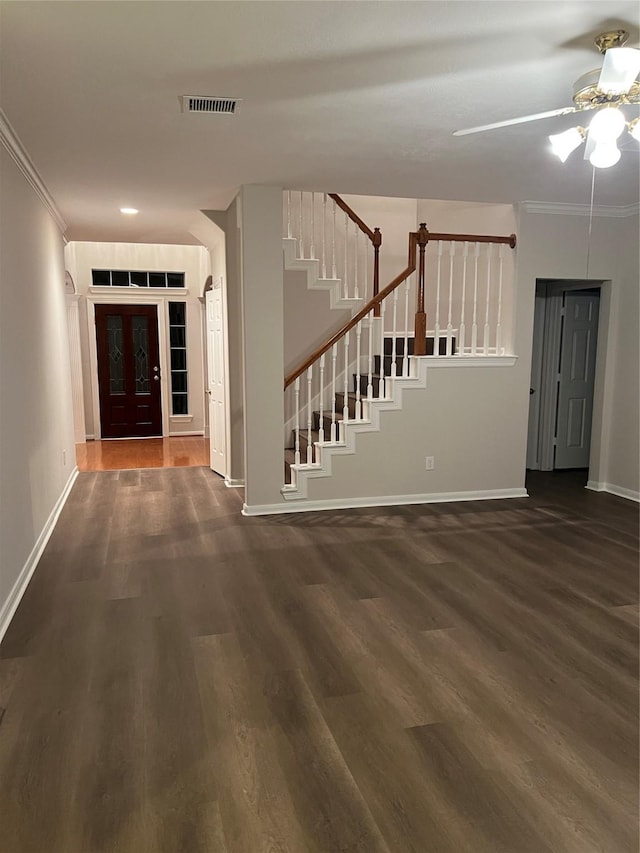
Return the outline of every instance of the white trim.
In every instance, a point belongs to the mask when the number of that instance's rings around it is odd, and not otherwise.
[[[0,611],[0,642],[6,632],[23,596],[45,548],[53,531],[79,472],[76,465],[53,508],[36,542]]]
[[[200,436],[204,436],[204,430],[195,430],[191,431],[178,431],[180,432],[172,431],[169,432],[169,437],[173,437]]]
[[[67,225],[56,204],[34,164],[4,112],[0,108],[0,140],[16,164],[56,223],[63,235],[67,229]]]
[[[595,492],[606,492],[619,497],[640,503],[640,492],[628,489],[604,482],[600,482],[589,480],[586,485],[585,488]]]
[[[96,440],[95,435],[93,434],[87,434],[86,436],[86,440],[88,441],[92,441]]]
[[[513,367],[517,362],[518,357],[513,355],[493,356],[475,356],[456,355],[452,356],[424,356],[430,368],[486,367]]]
[[[244,479],[236,479],[225,477],[224,483],[227,488],[244,488],[245,484]]]
[[[330,297],[330,309],[348,310],[354,313],[365,301],[361,298],[347,298],[342,295],[342,279],[320,278],[320,261],[316,259],[297,258],[297,239],[283,237],[283,261],[285,271],[301,271],[306,273],[306,285],[308,290],[323,290],[328,292]]]
[[[333,499],[314,501],[299,500],[294,503],[290,503],[259,505],[243,505],[242,514],[246,516],[253,516],[315,511],[333,510],[366,507],[395,506],[413,504],[506,499],[528,497],[527,489],[522,488],[514,488],[483,491],[471,491],[440,493]]]
[[[524,201],[520,203],[521,210],[526,213],[539,214],[547,214],[581,216],[589,216],[591,211],[589,204],[580,204],[552,202]],[[614,206],[598,205],[593,205],[593,215],[598,217],[615,218],[625,218],[638,215],[640,211],[640,206],[637,202],[629,205]]]
[[[192,422],[194,416],[190,414],[182,414],[180,415],[170,415],[169,421],[179,423],[181,422],[186,423]]]
[[[185,301],[176,297],[189,296],[189,288],[136,287],[124,287],[96,286],[90,285],[87,290],[90,295],[109,297],[109,294],[114,294],[118,296],[117,303],[121,305],[130,301],[134,304],[139,304],[139,300],[148,293],[153,297],[164,297],[164,299],[176,301]],[[114,301],[111,297],[102,301],[110,302]]]

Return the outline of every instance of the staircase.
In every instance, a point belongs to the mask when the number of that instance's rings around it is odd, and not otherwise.
[[[459,361],[466,356],[504,355],[502,320],[504,251],[506,244],[515,247],[515,237],[494,237],[430,233],[424,224],[409,234],[408,265],[382,290],[378,289],[379,251],[383,239],[379,229],[372,230],[336,195],[285,192],[284,269],[305,271],[308,289],[328,291],[331,308],[349,310],[352,318],[285,378],[284,487],[280,490],[286,501],[308,499],[308,483],[315,478],[332,476],[332,456],[354,454],[358,433],[380,431],[380,413],[401,409],[404,390],[426,388],[427,358],[442,358]],[[428,277],[436,283],[426,297],[424,280]],[[426,304],[434,321],[432,329],[427,329]]]

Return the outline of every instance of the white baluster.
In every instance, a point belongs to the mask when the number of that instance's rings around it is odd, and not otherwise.
[[[349,338],[350,332],[347,332],[344,336],[344,387],[343,410],[343,421],[346,422],[349,420],[349,360]],[[345,438],[343,431],[342,440]]]
[[[336,379],[336,375],[337,357],[338,353],[337,343],[332,346],[332,375],[331,398],[331,417],[330,440],[333,444],[337,441],[336,428],[336,394],[337,390]]]
[[[471,345],[471,354],[475,355],[477,351],[477,302],[478,280],[478,268],[480,244],[475,242],[474,259],[474,281],[473,304],[472,330]]]
[[[355,415],[355,419],[358,420],[362,419],[361,390],[360,362],[361,352],[361,320],[356,327],[356,394]]]
[[[439,353],[440,325],[440,295],[441,273],[441,264],[443,249],[443,242],[438,240],[437,278],[436,293],[435,324],[434,329],[433,355],[438,357]]]
[[[287,237],[290,238],[292,237],[291,218],[291,192],[289,189],[287,192]]]
[[[323,192],[322,215],[322,277],[326,279],[326,209],[327,195]]]
[[[337,279],[336,256],[336,206],[335,200],[332,199],[332,278]]]
[[[305,258],[304,250],[303,229],[303,193],[301,190],[300,195],[299,224],[299,258]]]
[[[364,288],[363,297],[365,301],[369,298],[370,291],[369,290],[368,267],[369,245],[369,238],[365,236],[364,245]]]
[[[345,211],[344,219],[345,223],[344,232],[344,269],[343,286],[344,298],[348,298],[349,294],[348,281],[348,231],[349,219],[347,214]]]
[[[464,354],[465,338],[465,334],[466,330],[465,321],[466,295],[466,278],[467,264],[468,248],[469,244],[465,241],[464,245],[463,256],[462,286],[461,305],[461,313],[459,333],[458,350],[459,354]]]
[[[313,459],[312,425],[312,372],[313,368],[311,365],[307,370],[307,464],[313,464]]]
[[[455,242],[451,240],[449,248],[449,296],[448,317],[446,339],[446,347],[445,352],[447,356],[452,355],[452,343],[453,335],[452,318],[453,296],[453,265],[455,249]]]
[[[484,329],[483,344],[484,354],[488,356],[489,350],[490,326],[489,322],[490,308],[491,273],[491,264],[492,244],[488,243],[487,246],[487,276],[486,299],[485,320]]]
[[[355,299],[359,298],[358,264],[358,258],[360,239],[360,235],[361,233],[357,225],[356,226],[354,222],[355,235],[354,244],[355,248],[354,271],[354,282],[355,286],[354,295]]]
[[[403,377],[409,377],[409,357],[408,348],[409,334],[408,330],[409,322],[409,299],[412,276],[406,278],[404,289],[405,289],[404,331],[403,360]]]
[[[393,292],[393,309],[392,332],[391,372],[390,373],[391,377],[395,378],[397,375],[396,337],[397,331],[397,305],[399,293],[397,287]]]
[[[319,406],[319,442],[324,443],[324,381],[325,359],[325,354],[323,353],[319,361],[319,381],[320,385]]]
[[[295,422],[294,431],[295,439],[294,444],[295,448],[294,461],[296,465],[300,465],[300,417],[299,419],[300,411],[299,405],[300,395],[300,379],[299,377],[295,380],[294,393],[295,415]]]
[[[373,318],[374,316],[373,311],[367,315],[368,325],[368,345],[367,388],[367,399],[369,400],[373,399],[373,386],[372,382],[373,370],[373,346],[374,324]]]
[[[315,192],[311,192],[311,212],[310,216],[311,222],[310,250],[310,258],[315,259],[315,196]]]
[[[385,331],[385,322],[386,300],[382,300],[381,305],[380,328],[381,332],[380,355],[380,374],[378,398],[386,398],[385,387],[385,376],[384,353]]]
[[[504,354],[504,348],[502,342],[502,326],[501,322],[502,306],[503,282],[503,268],[505,244],[500,244],[499,255],[499,281],[498,304],[497,315],[496,338],[496,354],[500,355]]]

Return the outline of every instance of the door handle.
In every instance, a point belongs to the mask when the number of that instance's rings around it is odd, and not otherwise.
[[[160,380],[160,376],[157,374],[156,373],[153,377],[153,378],[155,381],[159,381]]]
[[[535,389],[531,388],[530,389],[530,395],[533,395],[535,393]]]

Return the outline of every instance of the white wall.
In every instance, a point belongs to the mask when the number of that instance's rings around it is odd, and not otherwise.
[[[333,456],[331,478],[309,480],[308,495],[311,501],[381,498],[387,496],[430,495],[472,492],[489,493],[524,489],[524,448],[526,436],[522,429],[522,416],[514,418],[514,411],[522,397],[522,371],[519,366],[442,368],[432,364],[427,366],[427,389],[405,390],[401,410],[380,413],[381,431],[356,435],[356,454],[349,456]],[[435,456],[435,469],[426,471],[425,456]]]
[[[595,215],[593,221],[588,270],[587,263],[589,216],[528,212],[523,208],[519,214],[518,291],[521,302],[517,317],[516,337],[521,343],[522,356],[529,358],[536,278],[563,279],[587,279],[597,282],[603,281],[598,339],[598,348],[589,480],[637,495],[640,490],[638,449],[640,444],[638,407],[639,367],[638,337],[639,333],[639,306],[638,215],[624,218]]]
[[[190,419],[169,416],[169,430],[171,434],[190,433],[203,433],[205,426],[205,390],[202,306],[199,300],[207,277],[210,273],[210,261],[207,249],[202,246],[193,246],[84,242],[73,242],[66,245],[65,254],[67,268],[73,277],[81,300],[81,336],[86,429],[89,436],[96,436],[99,427],[95,415],[95,404],[97,389],[97,375],[90,358],[90,336],[95,337],[94,321],[89,322],[87,310],[87,297],[92,295],[92,269],[112,269],[162,271],[184,271],[187,294],[178,289],[155,289],[146,295],[160,296],[166,301],[187,301],[187,343],[189,406]],[[168,375],[163,382],[163,410],[170,412],[170,381]],[[144,304],[145,291],[125,289],[127,300],[134,295]],[[118,304],[120,290],[113,289],[113,303]],[[111,294],[111,289],[101,288],[99,294]],[[166,313],[160,305],[158,312],[159,318]]]
[[[282,432],[284,407],[283,402],[284,363],[283,358],[283,258],[281,224],[282,218],[282,188],[249,185],[241,187],[239,217],[241,232],[241,271],[244,362],[246,367],[244,377],[245,493],[245,504],[250,505],[272,504],[281,501],[280,489],[284,479],[284,458]]]
[[[62,235],[55,221],[4,147],[0,145],[0,170],[2,190],[0,197],[0,637],[26,570],[34,565],[34,551],[52,513],[75,469],[75,464]]]

